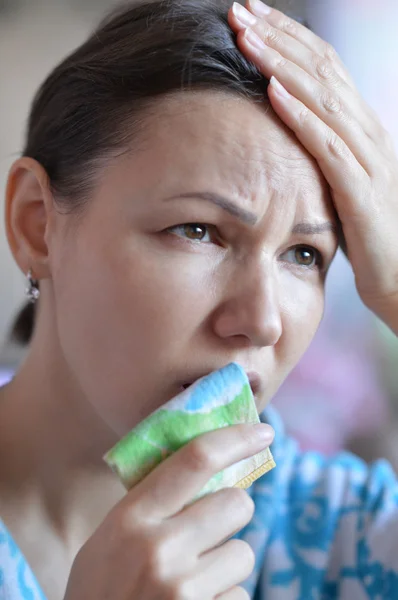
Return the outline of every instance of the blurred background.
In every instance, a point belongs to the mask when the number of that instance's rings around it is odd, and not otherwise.
[[[338,255],[328,279],[326,314],[318,334],[310,349],[278,393],[274,401],[284,418],[289,431],[296,436],[303,449],[314,448],[330,455],[342,448],[352,449],[369,461],[381,456],[387,457],[398,470],[398,341],[362,305],[356,293],[351,270],[343,255]],[[40,83],[56,63],[81,42],[89,31],[113,4],[112,0],[0,0],[0,207],[2,211],[7,171],[23,145],[23,132],[32,96]],[[361,92],[376,111],[398,145],[398,40],[396,35],[398,19],[398,0],[283,0],[270,3],[307,23],[316,32],[335,46],[350,70]],[[8,379],[23,356],[23,350],[8,341],[12,321],[23,301],[25,281],[13,263],[6,241],[2,217],[0,223],[0,385]]]

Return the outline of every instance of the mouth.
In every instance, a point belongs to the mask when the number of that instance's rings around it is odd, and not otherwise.
[[[248,372],[247,375],[252,392],[253,396],[257,396],[258,394],[261,390],[261,379],[257,372]],[[194,382],[189,382],[181,385],[181,392],[184,391],[190,387],[193,383]]]

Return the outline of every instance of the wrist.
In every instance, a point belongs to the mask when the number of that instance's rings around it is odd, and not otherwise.
[[[368,306],[384,323],[398,338],[398,293],[395,297],[391,297],[386,301],[376,306]]]

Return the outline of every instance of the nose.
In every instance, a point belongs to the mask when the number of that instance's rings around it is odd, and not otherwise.
[[[258,347],[273,346],[280,340],[282,330],[281,308],[278,293],[277,274],[273,273],[272,267],[269,269],[259,268],[247,270],[243,276],[235,279],[231,286],[231,290],[216,312],[213,324],[215,332],[219,337],[228,338],[245,339],[247,345]]]

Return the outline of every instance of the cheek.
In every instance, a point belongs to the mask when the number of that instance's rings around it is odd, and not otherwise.
[[[273,347],[264,347],[264,364],[268,379],[267,391],[265,396],[258,404],[258,413],[262,412],[286,378],[302,357],[312,340],[316,332],[323,315],[324,303],[324,286],[322,282],[311,283],[298,280],[290,275],[283,282],[279,281],[279,305],[282,323],[282,334],[277,344]]]
[[[283,347],[282,351],[285,356],[286,366],[286,375],[298,362],[307,349],[315,335],[323,316],[324,306],[324,283],[319,280],[314,282],[310,281],[300,282],[294,286],[294,293],[284,293],[282,305],[283,331]]]
[[[193,257],[188,265],[186,260],[172,259],[168,253],[149,250],[141,243],[136,245],[129,240],[93,250],[85,243],[77,244],[75,250],[69,254],[60,279],[56,281],[57,315],[62,349],[68,363],[85,394],[104,420],[119,432],[125,427],[130,428],[132,422],[155,409],[168,398],[161,397],[165,389],[181,370],[181,366],[187,359],[187,347],[193,348],[192,340],[198,325],[207,316],[211,294],[199,293],[209,287],[210,281],[208,262],[201,257]]]

